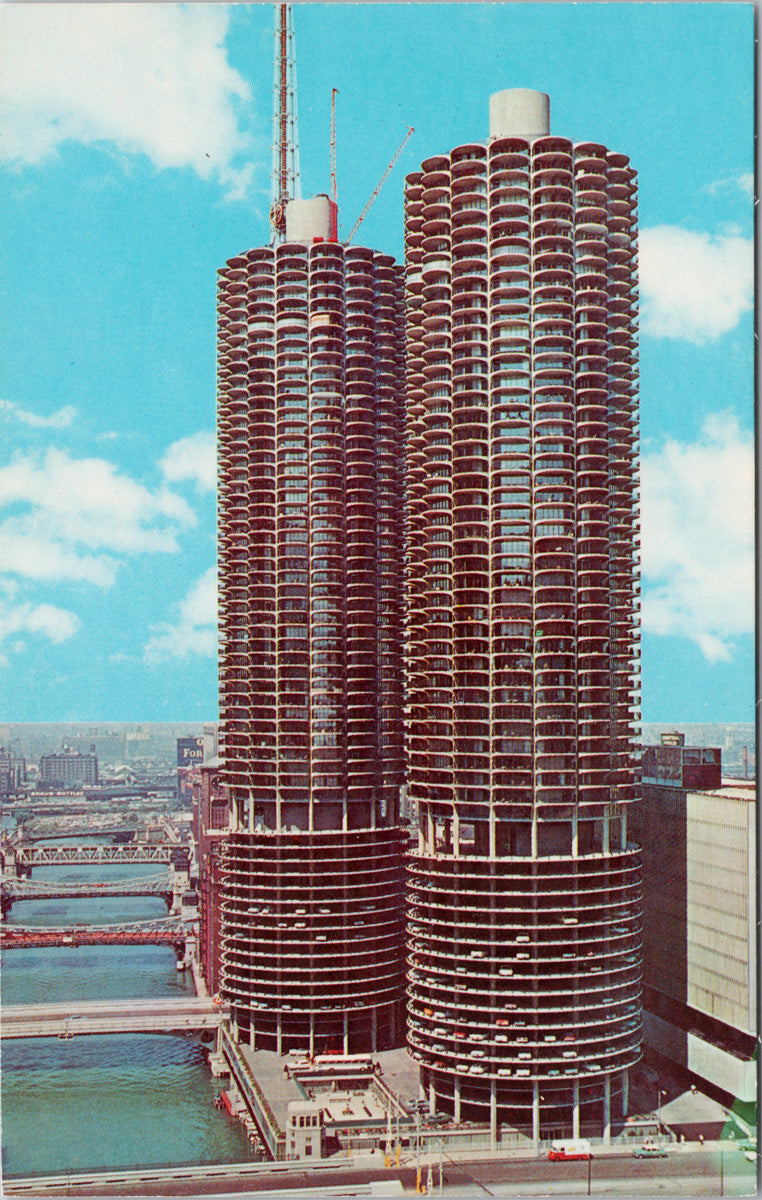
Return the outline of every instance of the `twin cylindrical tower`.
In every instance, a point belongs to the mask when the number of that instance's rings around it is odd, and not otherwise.
[[[402,1035],[403,860],[406,843],[399,825],[399,793],[403,770],[401,637],[403,340],[402,273],[386,255],[324,241],[321,198],[296,203],[299,240],[251,251],[228,262],[220,274],[219,293],[220,723],[224,778],[233,803],[233,831],[224,857],[223,952],[225,987],[239,1033],[253,1045],[280,1049],[292,1045],[308,1051],[381,1049]]]
[[[635,176],[626,156],[549,135],[547,96],[513,90],[490,102],[490,138],[426,160],[405,186],[406,276],[385,256],[323,240],[325,233],[294,212],[293,241],[233,258],[219,276],[220,416],[221,725],[225,779],[234,807],[223,904],[225,988],[240,1035],[253,1045],[353,1051],[394,1044],[402,1036],[402,866],[406,840],[398,814],[405,713],[408,797],[417,814],[417,838],[409,856],[408,1041],[432,1104],[462,1119],[507,1120],[540,1135],[608,1124],[626,1104],[627,1074],[640,1046],[640,859],[627,837],[627,810],[638,784],[631,749],[637,718],[637,221]]]

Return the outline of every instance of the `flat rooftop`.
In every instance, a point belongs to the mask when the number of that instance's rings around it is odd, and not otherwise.
[[[243,1044],[239,1044],[238,1050],[249,1066],[259,1086],[264,1094],[280,1129],[285,1132],[287,1125],[288,1102],[293,1101],[304,1102],[304,1093],[296,1081],[285,1073],[285,1058],[271,1050],[252,1050]]]
[[[374,1057],[381,1067],[382,1077],[389,1088],[403,1104],[408,1104],[422,1096],[419,1087],[419,1065],[404,1047],[378,1053]]]
[[[302,1076],[303,1086],[299,1084],[300,1069],[295,1063],[286,1071],[287,1058],[269,1050],[253,1050],[242,1044],[238,1049],[247,1063],[264,1095],[281,1130],[287,1129],[288,1104],[292,1101],[304,1101],[306,1092],[311,1094],[325,1110],[328,1122],[338,1124],[386,1120],[387,1108],[383,1098],[374,1086],[374,1081],[380,1079],[397,1100],[406,1106],[419,1097],[419,1067],[405,1048],[368,1055],[380,1068],[380,1075],[358,1070],[359,1079],[329,1078],[330,1066],[316,1070],[315,1076],[305,1071]]]
[[[381,1121],[386,1119],[386,1107],[370,1086],[359,1093],[355,1090],[341,1089],[330,1091],[327,1087],[319,1086],[314,1089],[314,1097],[325,1111],[327,1121],[340,1124],[348,1122]]]

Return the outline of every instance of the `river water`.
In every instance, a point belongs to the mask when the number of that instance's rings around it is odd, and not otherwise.
[[[12,1040],[2,1042],[1,1102],[3,1175],[133,1167],[138,1165],[213,1163],[250,1160],[253,1156],[242,1126],[212,1104],[221,1084],[211,1078],[204,1047],[193,1038],[133,1034]],[[88,999],[193,995],[191,974],[177,972],[172,946],[96,946],[9,951],[2,954],[1,996],[5,1005]],[[58,925],[159,919],[167,914],[163,900],[150,897],[102,897],[94,900],[60,899],[16,902],[7,920],[9,925]],[[156,865],[37,868],[33,880],[91,880],[157,873]]]

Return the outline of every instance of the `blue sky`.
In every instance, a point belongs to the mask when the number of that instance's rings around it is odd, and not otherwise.
[[[0,11],[0,193],[3,354],[0,369],[0,708],[4,720],[208,720],[217,717],[215,599],[215,274],[229,256],[268,240],[273,15],[270,4],[6,4]],[[643,645],[643,719],[650,722],[753,720],[753,254],[752,249],[753,5],[727,4],[309,4],[295,6],[302,194],[328,190],[330,93],[336,87],[340,232],[348,233],[409,125],[416,130],[355,240],[402,257],[402,179],[427,156],[487,135],[489,93],[507,87],[530,87],[551,94],[551,131],[575,140],[596,140],[629,154],[640,178]]]

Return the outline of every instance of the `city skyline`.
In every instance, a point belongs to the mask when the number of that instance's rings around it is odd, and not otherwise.
[[[6,720],[216,719],[214,329],[215,274],[220,262],[268,239],[272,6],[12,5],[4,7],[4,217],[12,235],[5,247],[5,346],[0,412],[7,447],[0,463],[0,691]],[[628,153],[639,175],[641,244],[641,393],[643,484],[643,721],[748,721],[753,699],[752,176],[753,7],[737,5],[315,5],[295,7],[303,195],[328,190],[330,89],[337,86],[337,154],[341,234],[347,235],[409,125],[417,129],[354,241],[402,258],[402,181],[429,153],[484,137],[484,105],[490,92],[509,87],[535,87],[551,96],[551,128]],[[417,70],[424,48],[434,70]]]

